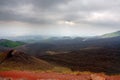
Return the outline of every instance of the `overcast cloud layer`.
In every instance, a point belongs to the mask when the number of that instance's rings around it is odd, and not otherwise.
[[[115,31],[120,30],[120,0],[0,0],[0,34],[3,35],[13,36],[32,35],[37,35],[64,36],[93,36],[111,32]]]

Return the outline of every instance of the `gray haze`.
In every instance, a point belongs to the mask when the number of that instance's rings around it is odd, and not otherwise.
[[[14,36],[33,35],[38,35],[57,36],[93,36],[120,30],[120,0],[0,0],[0,36]]]

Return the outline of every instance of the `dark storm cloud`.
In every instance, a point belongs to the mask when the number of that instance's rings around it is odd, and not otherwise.
[[[120,17],[117,15],[119,15],[120,5],[120,1],[118,0],[82,0],[19,0],[0,0],[0,21],[15,21],[27,23],[32,24],[51,24],[54,26],[53,24],[57,24],[58,21],[72,21],[76,23],[77,24],[81,23],[86,24],[94,25],[110,26],[114,25],[118,26],[120,25],[119,21]],[[100,13],[96,15],[90,15],[94,13]],[[105,12],[108,12],[108,15],[106,14],[104,15]],[[110,14],[110,20],[107,18],[109,18],[109,12]],[[108,17],[104,17],[104,16],[108,16]],[[99,16],[98,17],[98,18],[95,17]],[[114,16],[115,15],[116,15],[118,16]]]
[[[0,21],[16,21],[25,22],[33,24],[51,24],[56,21],[51,21],[53,20],[45,17],[43,17],[50,14],[49,13],[49,11],[54,10],[52,11],[55,12],[58,6],[58,5],[63,4],[65,4],[70,1],[66,0],[35,0],[37,1],[33,0],[19,0],[21,1],[15,0],[0,0]],[[30,4],[31,6],[32,4],[32,9],[27,12],[29,13],[25,13],[23,12],[22,14],[22,10],[24,9],[23,5],[24,6],[26,7],[24,8],[30,9],[31,7],[29,7]],[[31,14],[33,11],[34,13],[35,14]],[[27,16],[30,14],[32,15],[31,16]],[[48,12],[45,11],[48,10],[49,10]],[[23,7],[23,9],[21,9],[22,7]],[[47,13],[48,13],[47,15],[46,13]],[[53,13],[52,15],[54,15]],[[36,17],[37,16],[39,17]]]
[[[31,0],[32,3],[37,7],[41,9],[48,9],[57,7],[59,4],[66,4],[70,1],[72,0],[38,0],[34,1],[36,0]]]
[[[19,21],[17,22],[21,21],[19,22],[24,22],[36,24],[52,24],[53,22],[47,19],[43,18],[37,19],[39,18],[32,18],[21,15],[15,14],[11,12],[7,13],[9,12],[0,12],[0,20],[3,21]],[[19,16],[19,17],[18,18],[18,16]]]

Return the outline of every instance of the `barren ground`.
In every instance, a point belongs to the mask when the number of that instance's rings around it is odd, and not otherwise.
[[[120,80],[120,76],[115,75],[117,76],[108,76],[101,74],[81,74],[83,73],[79,74],[67,74],[52,72],[37,72],[23,71],[1,71],[0,74],[0,80]]]

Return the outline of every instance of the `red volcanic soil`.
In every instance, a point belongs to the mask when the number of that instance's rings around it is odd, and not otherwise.
[[[6,79],[3,79],[5,78],[9,78],[11,79],[7,79],[8,80],[120,80],[120,76],[109,76],[98,74],[66,74],[51,72],[39,72],[41,73],[36,72],[22,71],[3,71],[1,72],[0,73],[0,80],[6,80]]]

